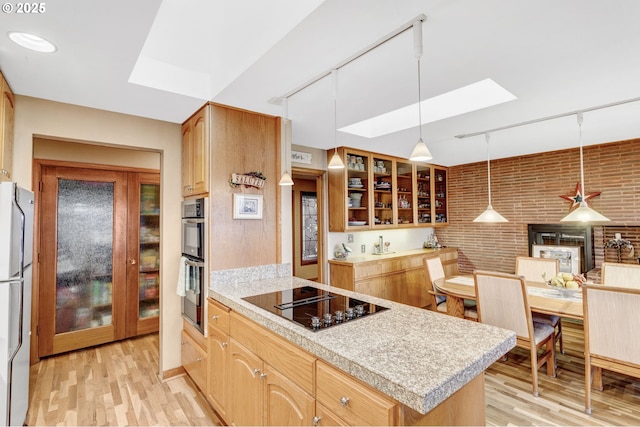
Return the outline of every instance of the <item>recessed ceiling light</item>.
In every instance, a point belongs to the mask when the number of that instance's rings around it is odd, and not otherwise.
[[[15,43],[21,46],[38,52],[47,53],[52,53],[57,50],[56,46],[47,40],[37,36],[28,33],[18,32],[9,32],[8,37]]]
[[[425,100],[421,102],[422,110],[421,123],[425,124],[448,118],[517,99],[514,95],[490,79],[486,79]],[[373,138],[411,128],[416,126],[415,119],[418,114],[418,102],[411,105],[356,123],[340,128],[340,131],[369,138]]]

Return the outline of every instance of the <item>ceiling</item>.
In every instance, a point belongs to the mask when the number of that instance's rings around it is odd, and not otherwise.
[[[433,155],[433,163],[449,166],[485,160],[488,154],[484,135],[461,139],[455,135],[474,133],[633,99],[640,97],[640,3],[636,0],[549,0],[527,1],[499,0],[249,0],[58,0],[47,3],[43,14],[1,13],[0,26],[4,31],[25,31],[47,38],[59,47],[55,54],[38,54],[13,44],[3,33],[0,37],[0,67],[16,94],[181,123],[207,100],[273,115],[283,115],[283,107],[272,102],[324,73],[424,13],[427,18],[422,27],[424,51],[421,62],[421,96],[423,100],[489,77],[516,96],[516,100],[423,125],[423,137]],[[335,112],[331,77],[326,77],[288,98],[288,115],[293,121],[293,143],[298,145],[326,149],[344,145],[407,158],[419,136],[418,127],[371,139],[334,131],[334,119],[338,128],[416,102],[418,85],[412,31],[408,30],[339,69]],[[578,128],[575,115],[491,133],[491,159],[578,146]],[[640,137],[640,100],[584,113],[583,138],[586,145]]]

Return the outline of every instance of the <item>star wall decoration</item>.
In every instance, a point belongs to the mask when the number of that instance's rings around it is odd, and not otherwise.
[[[594,192],[587,195],[583,195],[583,193],[580,182],[577,182],[574,195],[560,195],[560,197],[573,203],[569,208],[569,212],[570,211],[584,200],[586,202],[595,197],[599,196],[602,192]]]

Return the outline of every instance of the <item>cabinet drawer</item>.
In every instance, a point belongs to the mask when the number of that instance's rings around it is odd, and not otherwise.
[[[189,334],[182,330],[181,341],[181,358],[183,367],[199,388],[206,394],[207,374],[207,353],[193,340]]]
[[[374,264],[356,265],[354,267],[355,272],[354,275],[354,279],[368,278],[368,277],[381,275],[382,269],[380,262]]]
[[[396,417],[396,404],[390,398],[371,388],[345,373],[319,360],[316,365],[316,399],[331,412],[351,425],[395,425]]]
[[[316,420],[317,426],[349,426],[346,422],[334,414],[321,404],[316,402]]]
[[[229,334],[229,315],[230,309],[222,304],[210,298],[208,300],[208,315],[207,324],[209,329],[213,327],[226,334]]]
[[[310,395],[313,391],[315,358],[302,349],[238,314],[232,312],[230,318],[230,335],[248,349],[294,382]]]

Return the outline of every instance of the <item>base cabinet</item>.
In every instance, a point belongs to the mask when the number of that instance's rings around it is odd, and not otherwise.
[[[275,333],[236,313],[209,298],[208,351],[203,360],[202,347],[189,332],[183,331],[183,364],[187,372],[204,393],[215,410],[228,425],[279,426],[417,425],[484,425],[484,387],[483,374],[476,378],[427,414],[420,414],[332,365],[315,357]],[[203,387],[202,382],[208,380],[208,387]]]
[[[458,263],[457,248],[446,248],[429,253],[411,251],[405,256],[400,254],[396,257],[355,262],[336,260],[329,261],[330,267],[330,285],[341,288],[418,307],[428,307],[432,300],[428,292],[431,287],[424,270],[423,259],[437,256],[441,258],[446,276],[454,276],[458,274]]]
[[[189,375],[201,391],[206,394],[207,390],[207,378],[208,374],[207,363],[207,359],[208,355],[205,349],[191,337],[188,333],[183,330],[181,337],[181,352],[182,364],[185,370]]]

